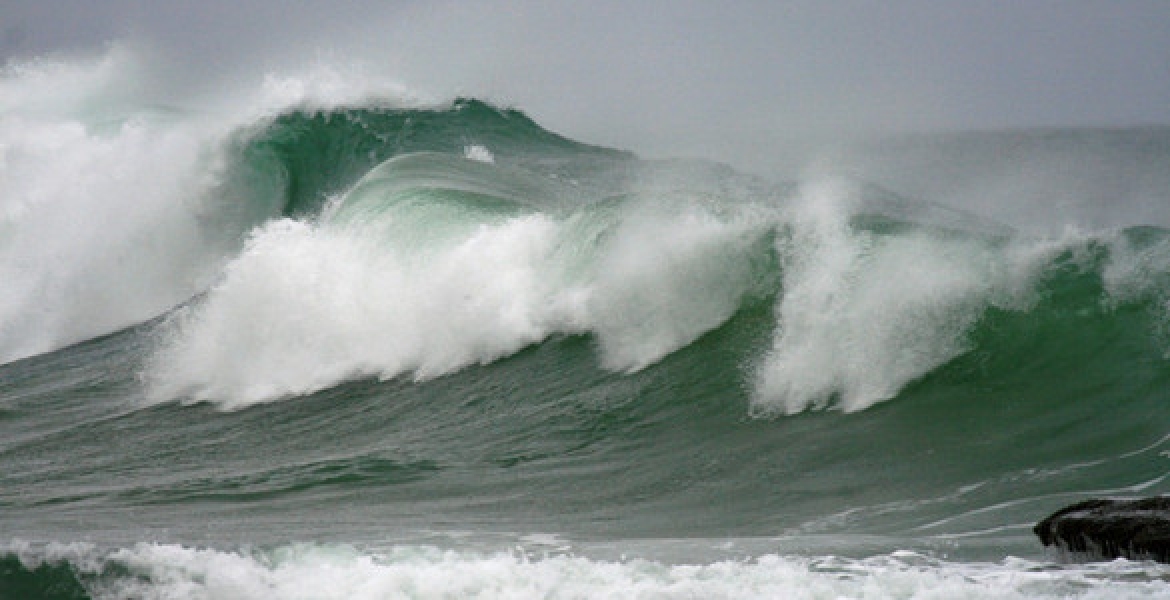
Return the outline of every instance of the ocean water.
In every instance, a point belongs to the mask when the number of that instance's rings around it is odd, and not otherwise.
[[[1078,130],[920,136],[787,179],[754,175],[717,162],[649,158],[567,139],[516,109],[470,98],[422,101],[391,89],[329,80],[271,77],[229,102],[173,107],[135,95],[132,70],[113,54],[93,63],[40,62],[7,68],[0,89],[0,598],[1170,598],[1170,567],[1137,560],[1082,564],[1043,550],[1029,528],[1057,508],[1090,497],[1170,493],[1170,222],[1170,129]],[[1041,177],[990,177],[1042,155]]]

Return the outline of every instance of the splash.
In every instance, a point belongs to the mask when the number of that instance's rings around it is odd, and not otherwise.
[[[775,307],[777,326],[772,348],[757,370],[754,408],[762,414],[801,412],[806,409],[836,406],[850,413],[894,397],[905,385],[957,357],[968,348],[967,334],[989,306],[1010,310],[1026,310],[1030,303],[1030,282],[1051,257],[1052,252],[1035,252],[1033,247],[1001,247],[982,238],[927,230],[888,235],[857,229],[848,222],[859,193],[846,182],[832,179],[812,182],[802,189],[788,235],[778,239],[777,250],[783,270],[783,292]]]
[[[325,107],[358,99],[386,106],[419,101],[400,88],[380,80],[361,80],[322,66],[300,76],[270,76],[255,90],[227,101],[203,100],[199,107],[182,107],[140,50],[117,44],[98,57],[66,60],[46,59],[8,65],[0,75],[0,279],[5,285],[0,302],[0,364],[40,354],[154,318],[208,288],[254,226],[280,214],[287,203],[287,174],[279,164],[261,164],[247,144],[256,131],[291,107]]]
[[[94,598],[379,598],[404,595],[420,598],[487,598],[510,597],[578,598],[608,597],[619,598],[769,597],[802,598],[1066,598],[1145,598],[1170,593],[1160,567],[1126,562],[1055,569],[1049,565],[1011,558],[998,563],[950,563],[907,551],[858,560],[832,557],[793,557],[770,554],[742,559],[693,564],[673,564],[643,559],[611,561],[564,554],[529,554],[522,550],[482,554],[403,545],[382,553],[362,552],[348,546],[289,545],[266,552],[233,552],[160,544],[141,544],[104,554],[82,546],[57,546],[44,550],[17,543],[20,566],[33,582],[86,592]],[[50,569],[55,564],[70,564],[72,576]]]
[[[765,230],[693,207],[670,212],[637,200],[614,212],[593,207],[558,216],[495,195],[503,184],[480,181],[478,191],[467,190],[468,178],[457,176],[435,183],[433,168],[419,170],[416,160],[396,160],[373,172],[321,222],[278,221],[258,231],[206,299],[174,316],[149,372],[155,397],[209,400],[230,408],[316,391],[348,379],[369,376],[387,379],[406,374],[422,381],[477,364],[485,364],[554,335],[596,334],[603,366],[624,372],[645,368],[727,320],[758,285],[752,254],[768,248],[759,242]],[[394,167],[406,167],[416,183],[403,183]],[[484,168],[469,162],[463,167],[476,174]]]

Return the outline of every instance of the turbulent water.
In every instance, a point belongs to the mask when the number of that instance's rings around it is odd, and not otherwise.
[[[1149,562],[1064,564],[1040,547],[1029,527],[1052,510],[1087,497],[1170,493],[1170,229],[1150,220],[1107,227],[1016,227],[885,182],[830,174],[780,181],[697,160],[654,160],[573,141],[543,128],[521,112],[468,98],[423,104],[376,93],[316,93],[292,80],[275,80],[231,110],[174,109],[124,96],[117,60],[95,64],[42,63],[8,68],[0,89],[0,598],[750,597],[835,598],[1170,597],[1170,569]],[[1170,129],[1048,132],[1045,143],[1062,151],[1102,152],[1122,181],[1139,181],[1146,207],[1170,205]],[[1018,133],[934,141],[953,172],[964,172],[963,152],[1020,154]],[[1093,201],[1124,210],[1120,188]]]

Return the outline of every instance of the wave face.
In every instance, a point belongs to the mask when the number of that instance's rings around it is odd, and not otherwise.
[[[1170,231],[1163,222],[1037,235],[850,177],[827,176],[777,183],[700,160],[650,160],[573,141],[542,128],[521,112],[468,98],[423,105],[347,93],[332,99],[276,96],[235,111],[209,113],[126,104],[117,63],[51,65],[8,72],[0,89],[0,529],[0,593],[22,597],[371,597],[415,593],[420,596],[848,596],[1133,597],[1166,594],[1164,568],[1141,563],[1055,567],[1031,537],[1030,525],[1060,506],[1093,495],[1167,494],[1165,457],[1170,448]],[[1111,155],[1140,154],[1134,164],[1162,164],[1170,133],[1158,128],[1107,133]],[[43,89],[70,89],[75,102],[39,103]],[[1092,131],[1052,138],[1062,143],[1094,136]]]

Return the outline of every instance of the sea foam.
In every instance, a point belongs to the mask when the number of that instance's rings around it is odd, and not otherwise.
[[[794,209],[789,236],[778,238],[777,249],[783,269],[783,291],[775,307],[777,326],[772,348],[758,368],[754,408],[762,413],[789,413],[835,405],[846,411],[857,411],[893,397],[903,386],[967,350],[966,334],[988,306],[1020,310],[1030,303],[1030,280],[1047,262],[1050,253],[998,248],[982,238],[927,231],[880,235],[851,226],[848,220],[858,193],[847,182],[829,179],[806,184]]]
[[[475,364],[486,364],[555,334],[596,334],[603,366],[620,371],[638,370],[657,361],[728,319],[754,284],[744,254],[752,248],[753,228],[692,208],[632,208],[615,221],[598,223],[596,216],[579,213],[561,218],[538,212],[457,227],[449,221],[465,217],[466,209],[457,206],[446,215],[430,213],[426,228],[444,227],[447,234],[436,236],[387,236],[385,224],[279,221],[258,230],[205,298],[171,317],[148,373],[154,397],[209,400],[229,409],[319,390],[349,378],[371,376],[387,379],[405,374],[422,381]],[[383,221],[402,217],[412,206],[383,214]]]
[[[194,599],[205,598],[367,599],[394,597],[429,598],[783,598],[806,599],[1056,598],[1115,599],[1161,597],[1170,593],[1163,566],[1123,561],[1094,565],[1060,567],[1013,558],[997,563],[953,563],[905,551],[858,560],[833,557],[794,557],[770,554],[742,559],[690,564],[673,564],[644,559],[600,560],[567,554],[535,554],[519,549],[509,552],[479,553],[414,546],[396,547],[384,552],[364,552],[351,547],[297,544],[266,551],[237,552],[145,543],[103,554],[91,548],[64,546],[42,549],[25,544],[13,549],[26,570],[57,563],[71,564],[87,592],[94,598]]]

